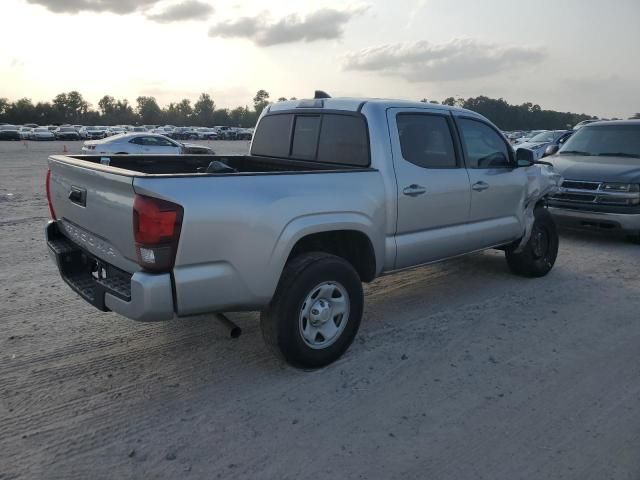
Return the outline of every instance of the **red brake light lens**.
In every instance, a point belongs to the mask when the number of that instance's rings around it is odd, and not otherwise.
[[[157,271],[165,271],[173,268],[182,223],[183,209],[180,205],[160,199],[138,195],[134,198],[133,213],[133,226],[137,252],[140,265],[146,269]]]
[[[172,240],[176,229],[180,227],[177,223],[178,213],[177,205],[160,200],[141,196],[136,196],[134,202],[134,230],[136,242],[147,245],[153,245],[167,242]]]

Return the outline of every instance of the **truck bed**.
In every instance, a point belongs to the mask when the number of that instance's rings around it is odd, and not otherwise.
[[[383,177],[373,168],[254,156],[132,156],[74,156],[50,156],[47,189],[54,223],[48,229],[49,250],[58,263],[64,278],[78,293],[97,307],[114,310],[130,318],[145,319],[166,319],[175,313],[180,316],[216,311],[256,310],[267,306],[289,253],[302,234],[314,234],[316,222],[321,221],[335,229],[358,229],[376,240],[376,249],[382,249],[384,235],[374,235],[375,226],[384,224],[385,214]],[[181,207],[179,240],[176,245],[162,244],[159,248],[174,248],[175,263],[167,270],[153,271],[142,264],[135,232],[135,205],[141,198],[154,199]],[[215,159],[237,169],[237,173],[210,174],[197,172]]]
[[[53,156],[51,159],[87,167],[86,162],[93,163],[92,168],[100,169],[104,168],[122,174],[126,171],[137,175],[165,175],[174,176],[197,175],[226,175],[307,172],[332,172],[362,170],[364,168],[346,165],[287,159],[246,155],[232,155],[228,156],[206,155],[114,155],[107,156],[87,155],[71,155],[69,156]],[[220,161],[238,171],[231,173],[202,173],[212,161]]]

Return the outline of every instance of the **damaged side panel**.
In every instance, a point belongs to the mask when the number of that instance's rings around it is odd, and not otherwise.
[[[539,202],[548,196],[557,192],[563,180],[562,176],[554,171],[552,167],[545,165],[535,165],[527,169],[527,187],[524,216],[525,228],[524,234],[516,250],[517,253],[521,252],[529,240],[533,229],[533,225],[535,220],[534,211]]]

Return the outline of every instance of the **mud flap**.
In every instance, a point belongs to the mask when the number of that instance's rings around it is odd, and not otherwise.
[[[527,168],[527,192],[524,205],[525,209],[524,213],[525,229],[524,235],[514,253],[519,253],[523,251],[531,236],[535,220],[534,211],[538,202],[547,196],[552,194],[558,192],[563,180],[562,176],[553,170],[553,167],[545,165],[537,165]]]

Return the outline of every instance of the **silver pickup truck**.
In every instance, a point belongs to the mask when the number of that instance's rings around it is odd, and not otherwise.
[[[204,313],[260,310],[264,339],[290,364],[305,368],[321,367],[337,359],[354,340],[363,312],[363,284],[385,274],[486,249],[503,248],[512,273],[535,277],[549,273],[556,259],[559,244],[555,225],[547,210],[543,192],[531,193],[532,175],[548,167],[534,165],[532,151],[514,152],[498,129],[482,116],[459,108],[404,101],[316,98],[270,105],[260,117],[248,156],[50,156],[46,185],[51,217],[46,233],[49,250],[67,284],[95,307],[141,321],[158,321]]]

